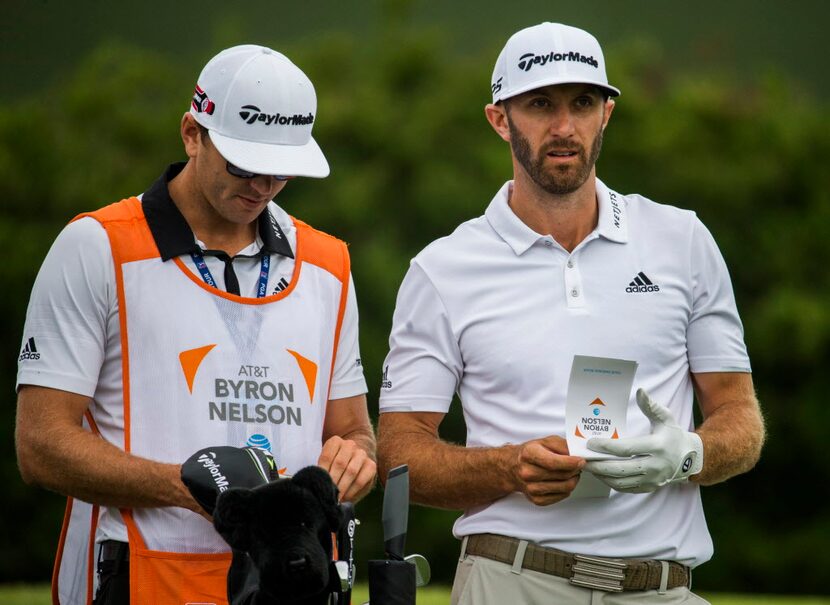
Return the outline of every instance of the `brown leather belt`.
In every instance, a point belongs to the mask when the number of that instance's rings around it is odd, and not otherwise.
[[[589,588],[613,592],[653,590],[660,589],[663,569],[667,567],[668,575],[666,589],[690,585],[690,569],[676,562],[638,559],[617,559],[573,554],[528,543],[522,562],[522,568],[569,579],[572,584]],[[518,539],[492,534],[468,535],[465,553],[513,565],[520,543]]]

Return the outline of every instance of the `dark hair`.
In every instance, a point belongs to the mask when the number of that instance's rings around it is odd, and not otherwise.
[[[202,139],[209,138],[208,134],[209,132],[208,128],[207,128],[200,123],[196,122],[200,135]]]

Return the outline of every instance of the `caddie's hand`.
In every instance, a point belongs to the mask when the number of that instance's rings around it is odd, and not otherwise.
[[[639,407],[651,423],[652,431],[650,435],[617,439],[593,438],[588,440],[587,447],[592,451],[630,458],[619,460],[606,460],[588,461],[584,469],[617,491],[633,493],[651,492],[674,481],[687,481],[688,477],[701,471],[703,466],[703,445],[699,434],[680,428],[668,408],[657,403],[642,389],[637,389],[636,398]]]
[[[514,473],[517,490],[521,492],[533,503],[539,506],[544,506],[556,503],[568,497],[579,481],[579,475],[586,461],[580,457],[570,456],[567,443],[561,436],[549,436],[544,438],[530,441],[520,445]]]
[[[356,502],[369,493],[374,485],[377,472],[376,462],[355,441],[343,438],[335,435],[328,439],[324,444],[317,464],[329,473],[339,490],[339,497],[341,501]]]

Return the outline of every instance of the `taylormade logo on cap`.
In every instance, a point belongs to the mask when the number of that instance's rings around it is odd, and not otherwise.
[[[265,122],[268,125],[305,125],[312,124],[314,120],[314,116],[310,113],[306,116],[296,114],[292,116],[286,116],[279,114],[268,114],[263,112],[258,107],[251,105],[245,105],[239,113],[240,117],[248,124],[252,124],[257,121]]]
[[[241,45],[224,50],[208,62],[198,78],[190,112],[199,123],[208,129],[210,138],[217,150],[226,160],[243,169],[258,174],[323,177],[329,174],[328,163],[311,135],[316,116],[317,100],[313,85],[306,75],[284,55],[265,46]]]
[[[600,65],[593,56],[586,57],[577,52],[564,52],[564,53],[552,51],[545,55],[536,55],[533,53],[528,53],[520,57],[518,67],[524,71],[529,71],[535,65],[539,65],[543,66],[550,61],[577,61],[591,65],[596,68]]]
[[[493,74],[491,88],[494,103],[528,91],[550,85],[574,83],[584,83],[599,86],[612,96],[621,94],[618,89],[608,84],[603,53],[597,40],[587,31],[561,24],[547,22],[521,30],[510,37],[497,60]]]

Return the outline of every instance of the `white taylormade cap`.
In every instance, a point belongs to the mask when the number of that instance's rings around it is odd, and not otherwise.
[[[602,50],[596,38],[584,30],[561,24],[546,22],[519,31],[511,36],[498,57],[493,74],[491,87],[494,103],[531,90],[549,85],[572,83],[585,83],[599,86],[612,96],[618,96],[620,91],[608,83]]]
[[[255,45],[242,45],[226,49],[211,59],[203,69],[198,79],[190,111],[197,121],[209,130],[209,135],[216,148],[225,159],[242,169],[258,174],[321,177],[329,176],[329,166],[321,150],[311,135],[313,123],[316,117],[317,101],[314,87],[306,75],[284,55],[269,48]]]

